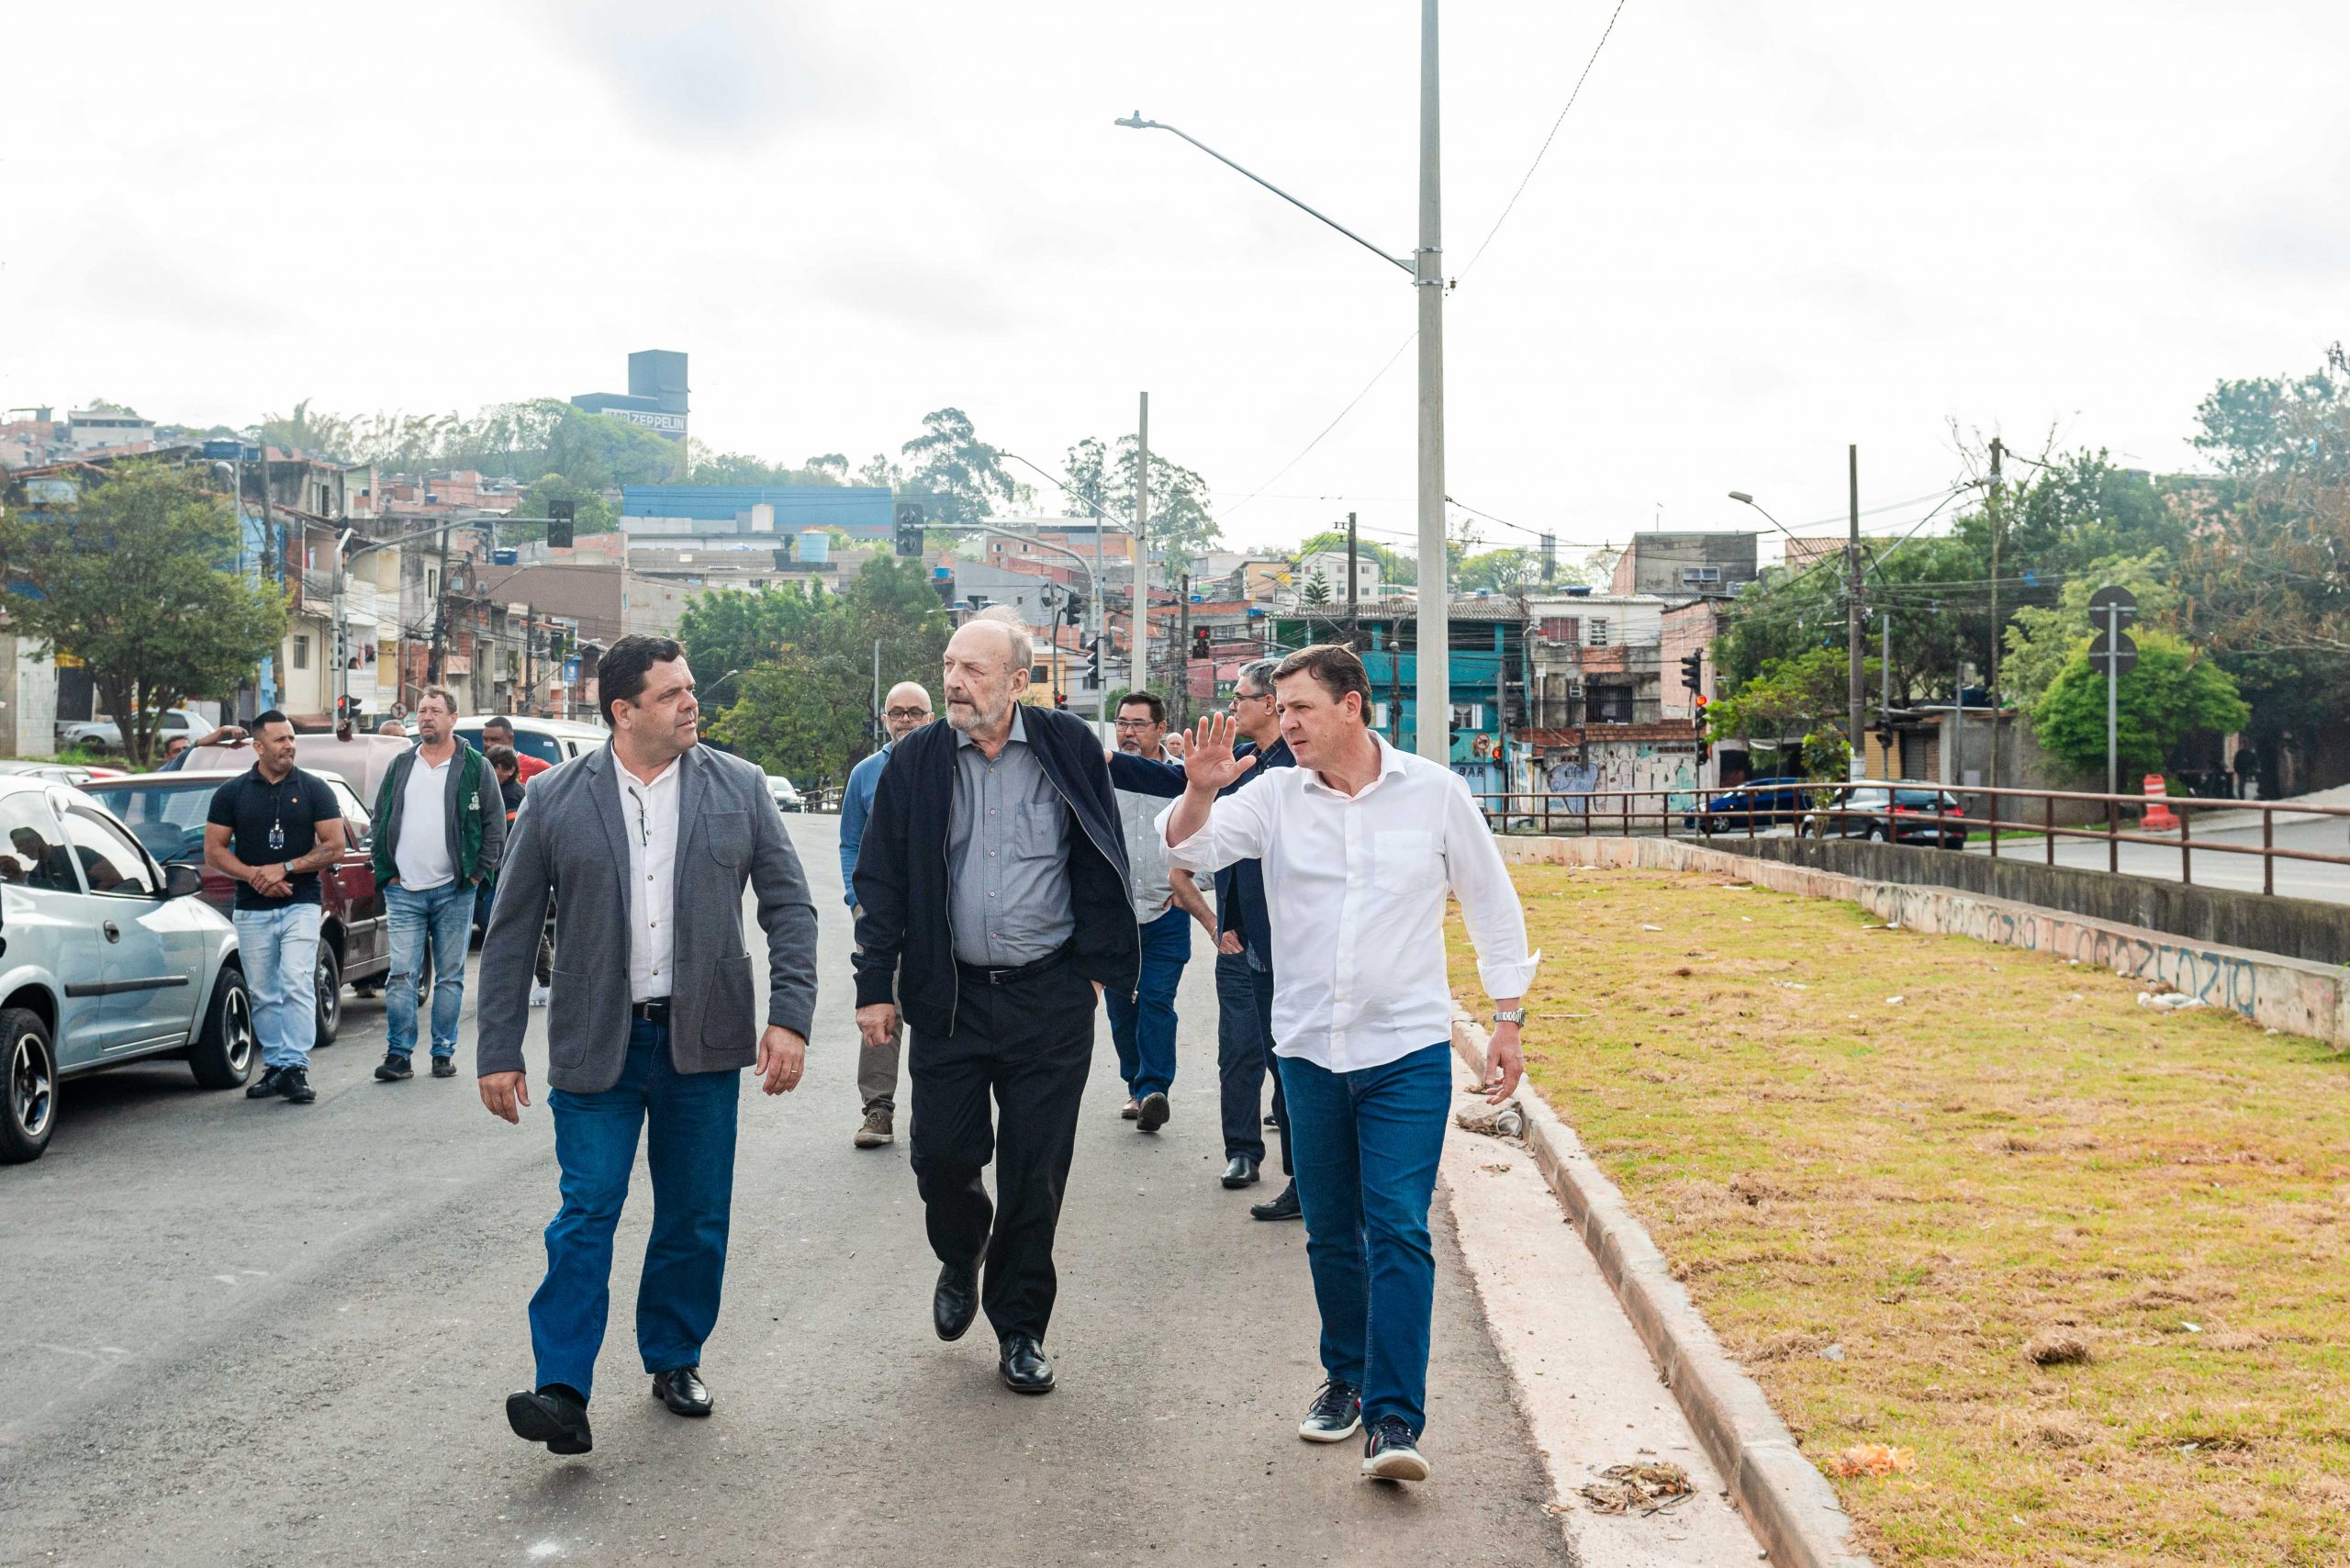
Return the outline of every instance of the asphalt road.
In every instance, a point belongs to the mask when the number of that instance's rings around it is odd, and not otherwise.
[[[2261,857],[2207,847],[2215,844],[2258,848],[2263,841],[2258,826],[2205,830],[2199,820],[2191,831],[2191,873],[2196,885],[2258,892],[2264,888]],[[2183,857],[2177,847],[2131,843],[2110,846],[2099,839],[2060,837],[2054,853],[2057,865],[2101,871],[2108,868],[2109,849],[2119,849],[2119,870],[2123,874],[2177,882],[2183,875]],[[2350,867],[2278,858],[2275,871],[2275,892],[2282,895],[2339,902],[2350,902]],[[2276,848],[2337,855],[2350,854],[2350,823],[2339,818],[2297,820],[2279,814],[2273,836]],[[2043,839],[2036,834],[2020,839],[2002,833],[2000,855],[2042,861],[2046,854]],[[1987,842],[1968,845],[1967,853],[1988,854]]]
[[[1103,1025],[1060,1234],[1061,1296],[1049,1342],[1062,1386],[1033,1400],[1001,1389],[984,1327],[950,1347],[929,1329],[930,1258],[904,1148],[855,1151],[854,1043],[833,817],[789,818],[822,912],[824,989],[806,1084],[775,1102],[745,1086],[726,1308],[704,1361],[719,1409],[708,1422],[678,1420],[650,1399],[630,1330],[650,1196],[642,1169],[621,1233],[591,1456],[561,1461],[508,1433],[501,1398],[532,1375],[524,1307],[544,1264],[539,1232],[556,1206],[549,1121],[543,1104],[512,1130],[480,1110],[470,1074],[471,995],[460,1079],[377,1085],[382,1003],[352,1002],[341,1043],[317,1055],[313,1107],[199,1092],[181,1063],[130,1068],[68,1086],[49,1156],[0,1177],[0,1562],[50,1564],[298,1564],[345,1562],[1043,1564],[1554,1563],[1567,1561],[1539,1470],[1440,1204],[1428,1484],[1403,1490],[1360,1482],[1357,1447],[1304,1445],[1292,1427],[1319,1377],[1302,1226],[1257,1224],[1217,1183],[1212,978],[1203,941],[1185,978],[1175,1120],[1153,1139],[1116,1118],[1123,1095]]]

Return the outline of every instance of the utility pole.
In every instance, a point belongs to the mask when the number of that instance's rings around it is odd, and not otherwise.
[[[881,736],[885,732],[882,717],[880,671],[882,639],[877,638],[874,644],[872,658],[872,698],[869,742],[878,749]]]
[[[1139,393],[1137,438],[1138,456],[1135,505],[1136,524],[1135,602],[1134,641],[1139,658],[1138,676],[1135,683],[1138,689],[1147,689],[1150,684],[1148,604],[1148,555],[1149,471],[1148,393]]]
[[[1885,777],[1891,779],[1900,777],[1897,761],[1893,754],[1893,722],[1891,718],[1891,617],[1889,609],[1880,612],[1882,640],[1881,650],[1881,723],[1885,739]]]
[[[1347,544],[1347,573],[1348,644],[1350,649],[1358,649],[1359,627],[1359,588],[1357,514],[1351,511],[1348,514]]]
[[[1449,671],[1443,386],[1443,281],[1441,264],[1441,221],[1438,0],[1422,0],[1419,203],[1419,241],[1414,253],[1414,284],[1417,292],[1418,364],[1417,429],[1417,516],[1418,573],[1416,751],[1424,758],[1449,765]]]
[[[524,630],[523,693],[522,713],[535,717],[534,656],[537,640],[536,625],[537,618],[534,605],[526,605]]]
[[[1999,613],[1999,577],[2003,521],[2002,475],[2004,442],[1996,435],[1989,443],[1990,469],[1990,551],[1989,596],[1991,639],[1987,680],[1991,726],[1989,742],[1987,783],[1996,790],[2000,784],[1998,762],[2001,719],[1999,690],[2002,630]]]
[[[1857,779],[1866,777],[1862,735],[1864,720],[1864,685],[1862,622],[1862,580],[1860,520],[1857,471],[1857,444],[1847,445],[1850,506],[1847,553],[1848,705],[1849,778]]]
[[[446,627],[445,604],[448,591],[447,574],[449,553],[449,531],[445,526],[441,532],[438,572],[435,582],[432,636],[428,658],[427,685],[441,682]]]
[[[1191,677],[1190,662],[1191,634],[1189,611],[1191,575],[1186,571],[1181,577],[1179,597],[1179,622],[1173,664],[1179,675],[1171,691],[1180,723],[1188,720]],[[1211,677],[1213,685],[1213,665],[1211,661]]]

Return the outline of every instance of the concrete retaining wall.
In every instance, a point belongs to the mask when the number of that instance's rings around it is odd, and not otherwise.
[[[2343,965],[2187,939],[2169,932],[1942,886],[1896,881],[1793,863],[1784,852],[1746,855],[1681,840],[1623,837],[1551,838],[1505,836],[1496,839],[1509,862],[1718,872],[1781,891],[1849,901],[1910,929],[1952,934],[2055,955],[2172,988],[2215,1006],[2227,1006],[2257,1024],[2350,1047],[2350,972]],[[1830,841],[1807,848],[1887,851],[1890,846]],[[1796,840],[1757,840],[1757,851],[1798,844]],[[2163,888],[2141,879],[2101,877],[2102,880]],[[1945,861],[1975,861],[1975,857],[1942,854]],[[2254,900],[2311,906],[2304,901]],[[2057,875],[2098,876],[2059,868]],[[2044,865],[2021,868],[2046,873]]]

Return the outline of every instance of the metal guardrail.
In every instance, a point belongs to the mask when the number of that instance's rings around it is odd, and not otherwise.
[[[2181,883],[2192,886],[2195,854],[2256,855],[2263,865],[2263,894],[2275,894],[2275,867],[2278,860],[2350,867],[2350,855],[2280,847],[2275,842],[2277,817],[2343,821],[2350,830],[2350,807],[1977,786],[1952,787],[1931,781],[1866,779],[1802,785],[1799,790],[1771,790],[1770,795],[1801,794],[1799,805],[1714,805],[1736,789],[1711,792],[1665,790],[1480,793],[1475,798],[1494,832],[1590,836],[1651,834],[1702,839],[1760,835],[1762,829],[1785,824],[1810,837],[1874,837],[1899,844],[1911,829],[1942,848],[1948,836],[1985,830],[1988,855],[1999,857],[2002,831],[2040,839],[2046,865],[2054,866],[2058,838],[2098,840],[2108,845],[2107,871],[2120,873],[2120,846],[2139,843],[2177,850]],[[2261,838],[2257,845],[2194,839],[2193,821],[2197,813],[2257,813]],[[1852,807],[1851,792],[1863,790],[1918,791],[1959,803],[1956,812]],[[2101,808],[2102,825],[2058,825],[2059,801],[2085,802]],[[2178,816],[2176,829],[2124,828],[2125,820],[2156,803]],[[2038,822],[2009,815],[2011,801],[2027,802]],[[1982,815],[1965,810],[1969,797],[1988,801]]]

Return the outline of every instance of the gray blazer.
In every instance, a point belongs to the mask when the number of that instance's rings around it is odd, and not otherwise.
[[[609,1090],[622,1073],[631,1025],[628,852],[610,743],[532,778],[502,865],[477,978],[477,1072],[520,1071],[538,941],[549,897],[555,901],[557,929],[549,1027],[551,1087],[577,1093]],[[679,1073],[732,1070],[753,1065],[761,1022],[741,917],[743,889],[754,883],[768,950],[767,1023],[808,1036],[815,1001],[816,914],[800,867],[763,773],[747,762],[697,745],[680,756],[679,824],[675,866],[674,996],[669,1047]]]

